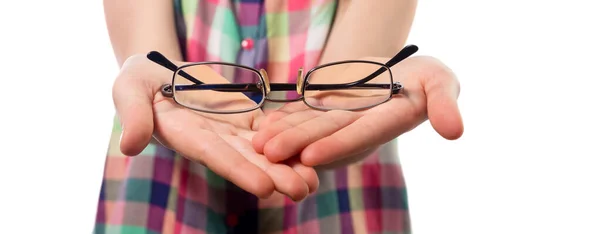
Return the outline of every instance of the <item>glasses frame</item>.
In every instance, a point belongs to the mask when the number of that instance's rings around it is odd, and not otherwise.
[[[178,104],[187,108],[197,111],[215,114],[235,114],[248,112],[256,110],[262,107],[267,99],[268,91],[269,93],[267,86],[262,84],[268,84],[268,78],[263,77],[262,72],[266,73],[265,69],[258,70],[254,68],[248,66],[237,64],[225,62],[194,62],[196,63],[191,63],[180,66],[174,71],[172,79],[171,84],[164,84],[161,89],[161,93],[163,96],[172,98]],[[179,102],[175,96],[173,91],[173,87],[175,87],[175,81],[177,74],[181,72],[183,77],[197,84],[204,84],[204,82],[199,81],[182,70],[188,67],[197,66],[200,65],[223,65],[240,68],[246,69],[257,74],[260,82],[256,84],[258,88],[262,90],[262,98],[260,104],[258,102],[256,107],[241,110],[229,111],[214,111],[203,109],[196,108],[185,105]],[[237,84],[215,84],[215,86],[224,85],[239,85]],[[243,90],[236,90],[235,92],[243,92]],[[245,84],[238,84],[242,86]],[[191,77],[194,80],[190,80]]]
[[[300,94],[301,96],[297,99],[291,101],[298,101],[302,100],[306,105],[314,109],[323,111],[334,110],[361,111],[372,108],[372,107],[380,105],[390,100],[393,96],[395,94],[399,93],[403,87],[399,82],[393,82],[393,75],[390,68],[383,64],[378,62],[365,60],[345,60],[336,62],[328,63],[315,67],[308,71],[303,79],[302,90]],[[377,65],[382,67],[376,71],[368,76],[360,80],[353,82],[349,83],[335,84],[312,84],[312,86],[319,86],[323,85],[328,86],[353,86],[360,85],[361,81],[367,82],[372,79],[380,75],[385,72],[388,72],[390,81],[389,84],[383,84],[385,85],[389,85],[389,93],[388,97],[384,100],[376,104],[371,105],[358,108],[339,109],[327,108],[320,108],[316,106],[311,105],[306,101],[305,96],[306,88],[309,83],[310,76],[314,71],[331,66],[339,65],[346,63],[364,63]],[[362,85],[367,85],[363,83]]]
[[[160,89],[161,94],[165,97],[172,98],[178,104],[186,108],[201,112],[216,114],[236,114],[254,111],[263,107],[266,101],[281,103],[287,103],[291,102],[302,101],[309,107],[316,110],[324,111],[335,110],[358,111],[369,109],[382,104],[390,100],[395,95],[403,91],[404,87],[400,82],[394,82],[391,67],[414,54],[418,51],[417,45],[407,45],[386,63],[382,63],[366,60],[346,60],[328,63],[314,67],[303,75],[303,67],[298,70],[297,80],[296,84],[290,83],[270,83],[266,70],[262,69],[258,70],[252,67],[233,63],[211,61],[190,63],[179,66],[176,65],[159,52],[153,50],[147,54],[147,58],[155,63],[173,71],[173,76],[170,84],[163,84]],[[187,73],[181,69],[199,65],[223,65],[241,68],[249,70],[257,74],[260,82],[256,84],[215,84],[213,88],[205,88],[209,90],[228,92],[242,92],[257,88],[260,89],[263,96],[260,102],[254,107],[242,110],[228,111],[214,111],[196,108],[180,103],[174,95],[175,79],[178,74],[188,80],[198,85],[206,84]],[[390,77],[390,84],[383,84],[390,87],[390,95],[384,100],[376,104],[358,108],[351,108],[347,109],[339,108],[322,108],[311,105],[307,102],[304,94],[309,84],[310,75],[316,71],[323,68],[336,65],[344,64],[347,63],[366,63],[381,66],[381,68],[362,79],[350,83],[330,84],[313,84],[317,90],[323,90],[328,88],[337,89],[341,86],[350,88],[355,87],[368,87],[372,85],[376,86],[379,84],[364,84],[367,82],[380,75],[384,72],[388,72]],[[272,91],[295,91],[301,96],[295,99],[284,100],[270,99],[267,95]]]

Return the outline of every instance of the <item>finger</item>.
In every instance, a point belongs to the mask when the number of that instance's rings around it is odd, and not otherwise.
[[[428,117],[433,128],[443,137],[449,140],[454,140],[459,138],[463,135],[464,128],[462,119],[457,102],[460,90],[460,85],[456,77],[451,70],[439,61],[432,58],[422,58],[430,61],[432,68],[429,75],[421,79],[423,88],[427,98],[427,109]]]
[[[394,98],[388,102],[367,111],[366,115],[345,128],[306,147],[301,154],[301,160],[303,164],[310,166],[326,164],[353,154],[362,150],[382,144],[414,128],[423,122],[429,117],[435,129],[443,136],[450,139],[459,137],[462,133],[462,121],[456,103],[456,96],[458,92],[458,84],[453,74],[440,61],[427,57],[415,57],[406,60],[394,67],[392,71],[405,86],[405,93]]]
[[[277,116],[282,115],[277,121],[264,123],[266,124],[262,127],[252,139],[252,143],[255,150],[259,153],[264,153],[264,148],[266,143],[274,137],[284,131],[288,129],[292,128],[301,123],[317,117],[321,112],[309,110],[288,114],[275,114],[278,113],[285,113],[283,112],[277,112],[271,113]],[[269,118],[270,116],[265,118]]]
[[[397,114],[385,113],[364,115],[364,116],[335,132],[324,136],[313,143],[308,145],[301,151],[300,156],[302,164],[309,166],[314,166],[328,164],[336,161],[343,160],[348,157],[352,157],[357,153],[382,144],[415,127],[425,119],[424,114],[420,116],[409,112],[398,112]],[[394,107],[400,109],[412,109],[412,104],[404,99],[403,101],[395,101]]]
[[[134,63],[139,63],[143,57],[132,57],[125,62],[122,69],[113,86],[113,99],[117,114],[122,128],[122,132],[120,144],[120,149],[123,154],[133,156],[139,154],[147,146],[151,139],[154,126],[152,105],[155,93],[160,85],[159,79],[154,79],[132,71],[141,66]]]
[[[319,180],[316,172],[314,168],[305,166],[306,165],[301,164],[298,157],[295,157],[291,159],[284,162],[283,164],[287,165],[290,167],[301,177],[308,188],[308,194],[312,193],[318,189],[319,184]],[[261,154],[257,154],[255,150],[251,147],[244,147],[245,151],[241,153],[245,155],[253,154],[258,156],[254,158],[258,158],[261,159],[257,161],[253,160],[249,160],[258,165],[263,164],[261,165],[272,164],[265,156]],[[253,137],[251,136],[244,138],[250,139]],[[289,184],[288,180],[282,180],[287,182]],[[264,165],[260,167],[264,169]]]
[[[346,127],[358,119],[361,115],[355,112],[333,110],[325,113],[298,125],[292,127],[282,132],[274,137],[265,144],[264,151],[265,156],[272,162],[277,162],[285,160],[300,153],[303,149],[311,144],[320,140]]]
[[[266,172],[249,161],[236,150],[234,149],[217,134],[194,125],[198,123],[196,115],[186,110],[174,109],[171,111],[162,112],[156,115],[155,119],[157,135],[161,135],[161,142],[164,142],[189,159],[202,164],[219,175],[243,189],[261,198],[268,198],[274,191],[275,187],[273,181]],[[169,103],[163,102],[156,105],[170,105]]]
[[[306,169],[299,167],[299,170],[293,170],[290,166],[283,164],[274,164],[270,162],[262,155],[256,153],[248,142],[247,140],[237,137],[229,135],[223,135],[223,139],[227,141],[230,145],[237,149],[246,159],[263,170],[272,180],[276,190],[296,201],[301,200],[307,196],[309,192],[309,182],[313,187],[316,182],[305,171]],[[305,176],[308,181],[300,174],[296,172],[299,171]],[[261,183],[258,180],[257,183]]]
[[[291,199],[295,201],[299,201],[303,199],[308,195],[309,191],[309,186],[298,173],[290,167],[286,165],[282,164],[269,164],[265,171],[273,180],[275,185],[275,189],[281,193],[287,196]]]
[[[303,103],[296,102],[298,103],[289,103],[285,105],[278,109],[268,113],[261,124],[260,125],[259,130],[267,127],[285,117],[293,113],[301,112],[302,111],[310,109]]]
[[[288,165],[302,177],[307,184],[308,188],[308,194],[311,194],[317,190],[320,184],[318,176],[315,169],[312,167],[308,167],[302,164],[299,159],[300,158],[296,157],[286,161],[286,165]]]
[[[268,127],[272,124],[278,121],[291,113],[280,110],[275,110],[275,111],[268,113],[261,121],[257,130],[260,131]]]

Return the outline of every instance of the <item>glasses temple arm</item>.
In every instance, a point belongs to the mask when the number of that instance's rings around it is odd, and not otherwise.
[[[386,71],[391,67],[409,57],[418,51],[418,47],[415,45],[407,45],[399,52],[387,62],[385,64],[386,67],[383,67],[374,72],[366,77],[360,80],[354,82],[343,84],[344,85],[350,86],[354,86],[366,83],[367,82],[380,75]]]
[[[418,51],[418,47],[415,45],[407,45],[399,52],[387,62],[384,64],[388,67],[391,67],[402,61],[407,58],[414,54]]]
[[[160,53],[156,51],[152,51],[148,53],[146,57],[150,60],[174,72],[178,71],[178,66],[173,63]],[[192,76],[188,74],[184,71],[180,70],[178,73],[183,77],[196,84],[202,84],[204,83],[200,81]]]
[[[178,74],[181,76],[194,83],[193,85],[179,85],[173,88],[183,91],[186,90],[211,90],[225,92],[242,92],[261,91],[256,84],[222,84],[206,85],[202,82],[185,72],[186,71],[179,70]],[[163,55],[159,52],[155,51],[152,51],[147,54],[147,58],[152,61],[174,72],[175,72],[179,69],[178,66],[173,63],[169,60]]]

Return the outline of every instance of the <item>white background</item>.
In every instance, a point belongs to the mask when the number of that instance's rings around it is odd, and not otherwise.
[[[460,233],[600,233],[600,136],[600,81],[600,25],[600,9],[594,1],[551,1],[515,0],[493,1],[457,0],[421,0],[409,43],[420,45],[420,53],[439,57],[457,73],[462,85],[460,103],[465,123],[465,136],[457,141],[447,141],[436,135],[428,123],[400,137],[400,152],[407,180],[414,234]],[[106,151],[114,113],[110,91],[117,69],[105,28],[101,1],[1,1],[0,6],[0,77],[2,81],[0,123],[0,233],[91,233]]]

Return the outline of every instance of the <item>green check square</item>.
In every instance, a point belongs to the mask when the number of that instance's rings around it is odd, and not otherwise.
[[[146,155],[150,156],[151,155],[155,155],[156,151],[156,145],[154,144],[148,144],[139,155]]]
[[[232,38],[227,35],[223,35],[221,39],[220,49],[221,53],[221,60],[224,62],[235,63],[237,58],[237,56],[240,46],[239,47],[240,42],[238,41],[240,41],[239,37]],[[236,46],[231,46],[233,45],[238,45]]]
[[[94,234],[109,233],[106,231],[106,227],[107,225],[100,223],[96,223],[94,228],[94,232],[93,232]]]
[[[225,188],[226,184],[226,180],[220,176],[215,173],[211,170],[207,168],[206,171],[206,180],[209,187],[221,188]]]
[[[120,230],[122,230],[122,226],[118,225],[105,225],[105,229],[102,231],[106,231],[102,233],[119,233],[123,232]]]
[[[113,118],[113,127],[112,131],[115,132],[120,132],[122,131],[121,124],[119,118],[115,115]]]
[[[136,234],[156,234],[156,232],[149,230],[146,228],[137,226],[133,226],[123,225],[125,226],[121,226],[121,232],[118,233]]]
[[[289,26],[288,14],[286,13],[268,13],[266,15],[267,33],[267,37],[271,38],[272,37],[284,37],[289,36],[289,31],[288,24]]]
[[[330,191],[332,192],[321,193],[323,194],[318,194],[316,198],[317,206],[317,213],[319,218],[322,218],[339,213],[337,191]]]
[[[319,8],[320,11],[315,12],[311,12],[311,27],[322,25],[330,24],[333,19],[330,15],[333,15],[336,9],[336,1],[331,1],[331,2],[327,4],[327,5],[320,9]]]
[[[167,203],[167,210],[174,211],[176,210],[178,198],[179,187],[170,187],[169,195]]]
[[[239,50],[240,40],[239,30],[236,22],[237,22],[236,18],[232,10],[223,6],[217,6],[215,9],[215,14],[213,22],[212,20],[211,28],[219,32],[211,32],[214,33],[220,33],[221,34],[219,38],[220,42],[213,42],[219,44],[219,55],[222,61],[225,62],[236,63],[237,54]]]
[[[182,5],[182,15],[186,17],[195,16],[197,10],[198,2],[197,0],[182,0],[180,4]]]
[[[245,26],[240,28],[241,34],[244,35],[252,35],[260,29],[258,26],[254,25],[248,25],[250,26]]]
[[[408,210],[408,195],[407,190],[408,189],[404,188],[402,190],[402,194],[401,198],[402,197],[401,201],[402,203],[402,207],[407,210]]]
[[[102,225],[102,227],[97,226],[95,230],[94,229],[94,233],[100,234],[101,233],[121,233],[134,234],[138,234],[155,233],[142,227],[126,225]]]
[[[218,13],[222,14],[223,18],[221,30],[224,35],[233,39],[239,39],[239,31],[238,29],[236,17],[233,12],[229,9],[221,7],[217,7]]]
[[[364,210],[363,195],[363,189],[361,188],[353,188],[348,190],[348,194],[350,203],[350,209],[353,211]]]
[[[208,210],[207,208],[207,233],[226,233],[226,228],[224,222],[223,223],[224,217],[220,215],[209,208]]]
[[[151,191],[151,181],[146,179],[141,179],[129,178],[126,182],[127,184],[125,197],[126,201],[135,201],[144,203],[149,202],[149,198]]]

